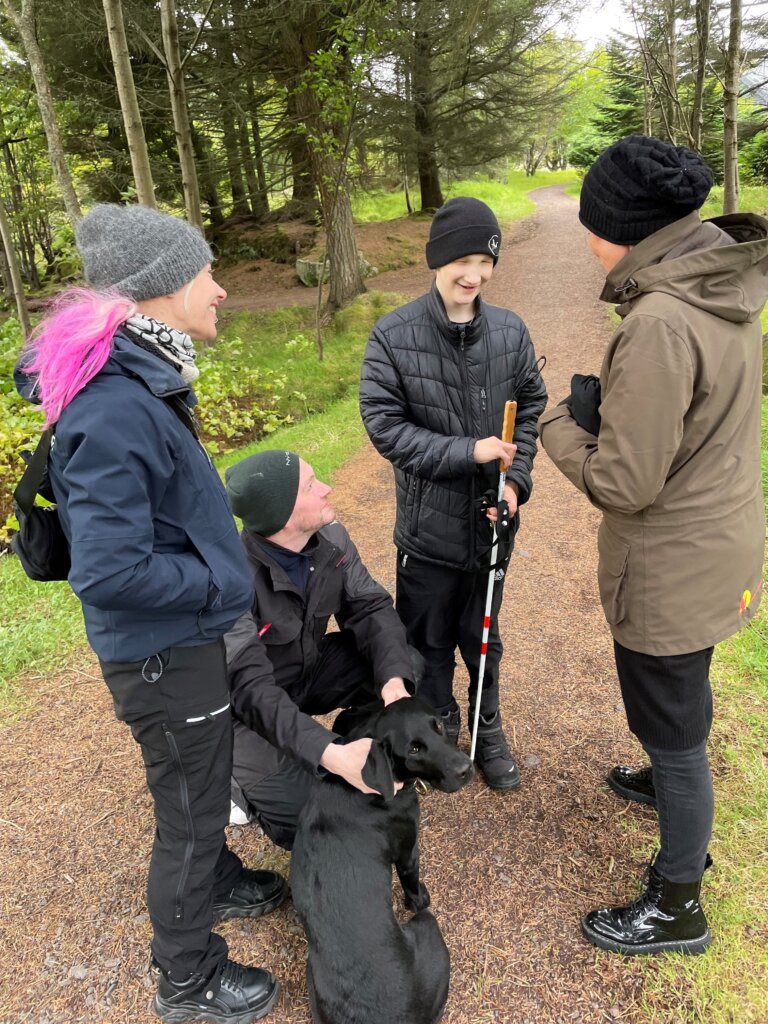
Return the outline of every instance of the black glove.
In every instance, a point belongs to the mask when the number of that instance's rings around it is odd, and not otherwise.
[[[601,400],[600,382],[598,376],[576,374],[572,377],[571,386],[570,407],[572,414],[578,425],[591,434],[598,436],[600,431],[601,419],[598,411]]]

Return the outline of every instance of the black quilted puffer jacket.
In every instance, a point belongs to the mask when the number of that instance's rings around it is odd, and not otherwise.
[[[375,448],[393,464],[396,482],[397,512],[394,539],[399,551],[430,562],[472,571],[487,568],[491,561],[491,527],[479,505],[483,493],[498,486],[498,461],[479,466],[473,460],[474,443],[480,439],[501,434],[505,401],[518,401],[514,439],[518,450],[506,476],[519,486],[519,505],[530,498],[532,464],[536,453],[537,419],[546,406],[547,394],[527,328],[514,312],[477,301],[478,311],[471,324],[451,324],[435,286],[429,293],[378,320],[370,336],[363,361],[360,394],[361,416]]]

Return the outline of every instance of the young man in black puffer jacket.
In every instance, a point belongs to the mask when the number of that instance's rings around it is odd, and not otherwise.
[[[419,693],[441,711],[450,734],[458,741],[461,714],[453,693],[454,656],[457,645],[469,672],[470,723],[477,689],[488,572],[495,567],[491,625],[482,691],[476,760],[490,787],[504,790],[516,787],[521,779],[503,732],[499,707],[499,666],[503,650],[497,625],[510,549],[500,558],[492,547],[492,528],[482,495],[497,489],[499,459],[507,467],[504,495],[516,526],[518,508],[531,496],[531,467],[536,453],[537,420],[548,399],[528,331],[515,312],[481,303],[480,287],[491,278],[502,242],[498,222],[487,204],[464,196],[449,200],[434,216],[426,249],[427,264],[437,272],[431,292],[382,318],[373,329],[363,361],[360,397],[362,419],[375,448],[393,464],[396,485],[397,609],[408,629],[409,640],[426,658],[426,674]],[[499,439],[506,401],[516,399],[518,407],[513,444]]]

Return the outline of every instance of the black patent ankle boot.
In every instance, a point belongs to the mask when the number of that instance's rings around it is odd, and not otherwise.
[[[694,954],[703,952],[711,943],[711,936],[703,910],[699,902],[701,879],[688,883],[674,883],[666,879],[651,865],[648,870],[647,890],[629,906],[604,908],[587,913],[582,920],[582,932],[589,941],[602,949],[629,954],[653,954],[667,952]]]
[[[613,768],[606,777],[606,781],[609,787],[615,792],[626,799],[656,807],[656,795],[653,780],[653,770],[651,766],[635,769],[628,766],[621,765]]]
[[[250,1024],[266,1015],[277,999],[279,988],[277,981],[270,972],[257,968],[243,966],[226,959],[222,969],[208,978],[195,973],[183,982],[172,981],[165,971],[160,972],[157,991],[153,1005],[154,1012],[166,1022],[208,1021],[216,1024]]]

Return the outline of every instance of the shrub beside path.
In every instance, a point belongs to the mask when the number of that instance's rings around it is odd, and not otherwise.
[[[624,720],[595,578],[597,514],[540,453],[535,468],[535,485],[510,567],[501,624],[506,650],[502,674],[502,709],[524,775],[521,789],[506,796],[492,792],[478,779],[457,795],[430,793],[422,799],[422,873],[452,955],[452,986],[445,1024],[588,1024],[644,1021],[642,965],[599,953],[580,938],[579,915],[591,907],[632,893],[654,826],[653,813],[621,803],[604,787],[603,776],[610,764],[636,756]],[[140,757],[127,729],[114,721],[109,695],[90,653],[80,651],[63,675],[29,677],[37,710],[0,733],[2,766],[0,885],[5,969],[0,995],[0,1024],[150,1024],[153,983],[146,968],[150,931],[142,895],[154,827]],[[534,193],[538,212],[509,231],[487,299],[517,309],[529,326],[538,354],[547,355],[545,378],[553,401],[563,397],[572,373],[597,371],[610,328],[604,305],[597,300],[602,274],[588,252],[574,201],[556,186]],[[394,589],[392,473],[370,445],[344,467],[336,479],[335,506],[378,580]],[[275,1024],[309,1024],[304,980],[305,941],[290,902],[264,921],[221,924],[235,959],[270,966],[283,982],[280,1001],[267,1019]],[[229,829],[232,846],[250,863],[287,869],[287,856],[271,847],[253,827]],[[415,296],[429,286],[429,272],[409,270],[396,287]],[[458,673],[457,694],[465,689],[463,670]]]

